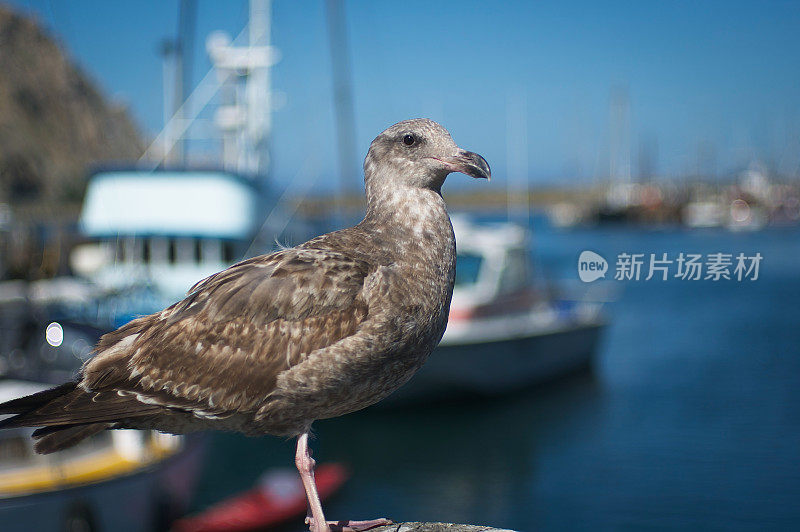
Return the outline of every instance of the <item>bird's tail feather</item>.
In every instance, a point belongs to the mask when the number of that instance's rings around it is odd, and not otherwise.
[[[77,382],[68,382],[59,386],[45,390],[23,397],[11,400],[0,404],[0,414],[20,414],[29,412],[43,406],[51,401],[71,392],[76,388]]]
[[[68,382],[58,386],[0,404],[0,414],[16,414],[0,421],[0,428],[9,428],[17,426],[35,426],[40,418],[36,413],[54,403],[64,403],[66,398],[80,392],[77,388],[77,382]],[[108,427],[107,423],[93,423],[91,424],[82,424],[46,426],[33,432],[33,436],[37,441],[34,446],[36,453],[47,454],[71,447],[80,441]]]
[[[37,441],[34,445],[34,450],[39,454],[48,454],[66,449],[75,445],[81,441],[110,427],[111,423],[93,423],[79,425],[47,427],[34,431],[33,436]]]
[[[0,421],[0,429],[18,427],[42,427],[32,434],[38,440],[34,447],[37,453],[45,454],[61,450],[76,444],[83,439],[126,420],[145,417],[158,411],[160,407],[139,402],[133,397],[120,395],[114,391],[108,392],[87,392],[72,382],[48,390],[0,404],[0,414],[16,414]]]

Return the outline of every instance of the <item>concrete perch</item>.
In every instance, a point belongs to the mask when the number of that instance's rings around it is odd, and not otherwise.
[[[374,528],[369,532],[514,532],[507,529],[498,529],[490,526],[486,526],[463,524],[443,523],[421,522],[401,522]]]

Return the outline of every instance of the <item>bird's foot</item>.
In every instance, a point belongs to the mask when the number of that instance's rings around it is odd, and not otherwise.
[[[307,517],[305,521],[311,532],[362,532],[379,526],[390,525],[394,522],[385,518],[357,521],[352,520],[330,521],[326,522],[324,527],[315,527],[315,520],[311,517]]]

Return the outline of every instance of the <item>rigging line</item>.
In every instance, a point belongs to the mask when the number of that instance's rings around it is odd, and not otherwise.
[[[219,71],[212,67],[182,104],[175,112],[161,131],[151,143],[139,159],[139,163],[148,162],[153,164],[147,168],[154,170],[164,161],[167,155],[184,135],[199,114],[219,91],[230,74],[226,72],[221,80],[218,76]],[[164,138],[169,133],[174,133],[171,144],[166,148],[162,154],[157,155],[157,147],[164,145]],[[248,31],[246,26],[232,42],[237,42],[244,38]]]
[[[315,184],[320,175],[318,159],[314,156],[308,156],[290,183],[283,191],[242,257],[249,257],[260,240],[260,236],[269,228],[275,228],[273,232],[276,237],[284,231],[295,214],[301,204]],[[294,196],[296,200],[291,208],[286,208],[290,196]]]

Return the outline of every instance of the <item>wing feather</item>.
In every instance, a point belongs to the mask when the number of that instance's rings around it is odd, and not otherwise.
[[[291,248],[272,254],[243,261],[196,284],[185,299],[159,313],[141,318],[103,337],[98,345],[97,355],[84,366],[82,389],[94,391],[114,390],[147,404],[198,411],[206,415],[223,415],[227,412],[255,411],[273,389],[279,374],[302,361],[309,353],[329,346],[356,333],[370,312],[363,293],[366,280],[374,268],[368,263],[338,251]]]

